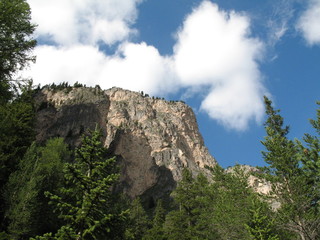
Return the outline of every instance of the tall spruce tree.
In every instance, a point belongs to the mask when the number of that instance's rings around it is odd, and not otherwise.
[[[173,194],[175,205],[176,203],[176,209],[167,214],[164,226],[165,235],[168,240],[190,239],[216,239],[216,234],[212,227],[211,223],[208,219],[206,213],[208,210],[211,203],[210,195],[208,191],[209,183],[206,177],[201,174],[194,178],[190,170],[184,168],[182,178]]]
[[[101,131],[95,130],[88,136],[83,136],[82,145],[76,150],[74,163],[66,163],[64,176],[66,183],[64,187],[60,188],[59,194],[47,193],[56,209],[60,213],[59,217],[63,220],[64,224],[56,234],[47,234],[42,237],[38,237],[37,239],[102,239],[124,239],[123,222],[127,214],[126,210],[121,209],[118,205],[119,198],[115,198],[112,192],[112,188],[119,178],[117,171],[116,162],[115,158],[107,158],[107,153],[101,142]]]
[[[166,214],[166,210],[164,209],[163,202],[160,198],[157,202],[152,223],[152,226],[147,232],[142,239],[145,240],[163,240],[167,239],[164,232],[164,226]]]
[[[224,240],[233,239],[241,239],[245,240],[250,239],[250,234],[245,226],[252,221],[252,213],[253,203],[262,204],[257,193],[255,193],[251,187],[249,187],[248,181],[249,173],[241,166],[237,165],[231,170],[227,171],[219,166],[217,164],[212,170],[213,178],[213,182],[210,186],[210,192],[209,192],[211,204],[208,204],[207,212],[205,212],[206,218],[211,224],[212,229],[218,234],[218,239]]]
[[[312,137],[307,134],[305,139],[310,149],[306,148],[299,142],[295,142],[287,138],[289,131],[289,126],[283,126],[284,121],[280,115],[278,110],[274,110],[271,101],[265,97],[266,112],[268,116],[265,126],[267,135],[262,143],[265,147],[267,151],[262,152],[264,159],[269,165],[268,169],[269,179],[273,185],[273,190],[271,194],[275,196],[281,207],[277,211],[282,227],[290,230],[298,235],[301,240],[314,240],[319,239],[320,216],[319,211],[319,178],[320,174],[319,153],[319,142],[317,137]],[[318,121],[312,121],[318,132],[319,116],[318,111]]]
[[[150,221],[146,212],[142,205],[141,201],[139,197],[138,197],[132,201],[131,206],[129,210],[129,212],[126,223],[125,238],[127,240],[135,240],[140,239],[144,236],[147,231],[149,226],[150,226]]]

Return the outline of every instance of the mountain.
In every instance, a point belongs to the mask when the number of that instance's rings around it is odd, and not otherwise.
[[[182,102],[171,101],[150,97],[141,93],[115,88],[107,90],[102,90],[98,87],[92,88],[81,87],[75,88],[56,89],[47,87],[38,92],[35,97],[36,107],[36,124],[37,141],[43,142],[52,137],[63,137],[71,147],[79,146],[81,135],[88,129],[93,129],[98,125],[102,130],[104,138],[104,146],[108,149],[111,156],[117,156],[120,165],[121,175],[119,188],[132,198],[143,195],[151,205],[159,198],[171,192],[181,178],[183,168],[189,168],[195,176],[200,172],[209,173],[205,166],[213,167],[216,163],[215,159],[210,155],[199,132],[195,115],[191,108]]]

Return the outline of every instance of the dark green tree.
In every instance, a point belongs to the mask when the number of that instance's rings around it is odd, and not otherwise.
[[[208,189],[209,184],[207,178],[201,174],[194,178],[190,170],[184,168],[182,178],[173,194],[175,204],[177,209],[172,211],[166,216],[166,220],[164,226],[165,235],[169,240],[188,239],[215,239],[216,235],[212,230],[210,224],[207,220],[205,212],[207,212],[211,203]]]
[[[128,240],[135,240],[142,239],[142,238],[147,231],[149,226],[150,226],[150,221],[145,210],[142,205],[139,197],[135,199],[134,199],[131,205],[127,220],[125,235],[125,239]]]
[[[24,0],[0,0],[0,104],[5,103],[12,99],[14,89],[17,85],[17,79],[13,79],[17,75],[17,71],[23,70],[30,62],[35,60],[35,57],[31,55],[31,50],[36,46],[36,41],[32,39],[32,35],[35,29],[35,25],[31,23],[31,16],[29,4]]]
[[[33,121],[33,110],[30,102],[22,101],[20,93],[22,92],[26,93],[23,88],[23,81],[15,76],[19,76],[18,72],[26,67],[30,61],[34,61],[35,57],[30,54],[36,43],[32,38],[32,34],[36,26],[30,23],[30,10],[29,6],[25,0],[0,0],[0,231],[5,230],[7,224],[4,218],[4,212],[6,208],[3,197],[4,191],[4,187],[8,180],[9,175],[16,169],[17,164],[33,140],[33,135],[30,131]],[[27,83],[25,86],[29,86]]]
[[[205,219],[211,224],[211,228],[218,234],[218,239],[224,240],[231,239],[241,239],[245,240],[250,239],[250,235],[245,226],[247,224],[251,221],[252,217],[251,211],[253,202],[258,202],[260,201],[258,196],[248,184],[248,178],[250,173],[245,171],[244,167],[238,165],[227,171],[217,165],[212,170],[213,178],[213,182],[210,186],[210,203],[207,210],[204,214],[207,215]]]
[[[47,196],[50,197],[52,203],[60,214],[59,216],[64,222],[63,227],[59,230],[57,234],[47,234],[44,239],[123,239],[124,232],[123,228],[125,219],[127,215],[127,211],[122,209],[118,204],[119,198],[113,192],[113,186],[117,181],[119,177],[117,170],[115,158],[107,158],[107,153],[101,142],[101,131],[95,130],[88,136],[84,136],[80,147],[76,149],[74,163],[66,163],[64,175],[66,182],[65,186],[59,189],[59,194],[56,194],[47,192]]]
[[[303,240],[314,240],[319,239],[320,215],[319,212],[319,178],[320,174],[319,169],[319,151],[318,138],[307,134],[306,133],[305,140],[309,148],[305,148],[299,141],[294,142],[287,137],[289,130],[288,126],[283,126],[284,121],[280,115],[278,110],[274,110],[271,101],[265,97],[266,112],[268,116],[265,126],[267,135],[262,143],[265,147],[267,151],[262,152],[264,159],[269,165],[267,170],[268,178],[273,184],[273,190],[271,194],[275,196],[281,207],[277,211],[279,219],[279,223],[283,228],[287,229],[296,234]],[[315,121],[311,121],[318,132],[319,114],[318,111],[318,119]]]
[[[155,210],[151,229],[149,229],[143,238],[143,240],[163,240],[167,239],[165,236],[164,230],[164,226],[166,214],[166,211],[163,206],[163,202],[160,198],[157,202]]]
[[[66,145],[61,138],[56,138],[48,141],[44,147],[37,147],[36,144],[32,144],[19,164],[18,170],[11,175],[7,187],[7,205],[9,206],[6,215],[9,220],[9,225],[8,229],[10,234],[10,239],[28,239],[33,236],[51,231],[57,231],[58,220],[57,215],[53,213],[52,206],[48,205],[49,201],[45,196],[43,192],[48,191],[54,192],[61,186],[63,178],[62,171],[63,165],[70,157],[70,153]]]
[[[0,229],[5,230],[7,223],[4,219],[4,212],[7,207],[4,203],[3,195],[5,191],[5,187],[8,181],[10,174],[17,170],[19,162],[34,139],[35,136],[33,127],[35,118],[31,97],[32,91],[28,89],[12,102],[0,105]]]

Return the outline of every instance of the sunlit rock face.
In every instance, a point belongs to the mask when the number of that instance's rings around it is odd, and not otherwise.
[[[115,88],[103,91],[99,88],[71,88],[58,91],[44,89],[36,95],[37,119],[36,126],[37,140],[41,142],[51,137],[59,136],[65,138],[67,143],[76,147],[80,142],[80,136],[88,129],[93,129],[97,126],[102,129],[105,147],[109,149],[109,153],[118,157],[121,168],[121,183],[119,188],[131,197],[147,195],[152,199],[156,199],[170,193],[176,187],[176,182],[181,179],[183,168],[189,168],[195,176],[200,172],[209,173],[205,166],[213,167],[216,163],[215,159],[210,155],[199,132],[195,116],[191,108],[184,103],[152,98],[136,92]]]

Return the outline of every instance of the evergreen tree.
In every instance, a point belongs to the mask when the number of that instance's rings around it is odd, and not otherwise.
[[[275,219],[266,213],[267,207],[268,206],[264,206],[260,203],[259,205],[255,207],[252,211],[252,218],[249,224],[245,225],[250,234],[253,240],[281,240],[276,232],[276,226]],[[252,206],[256,205],[254,202]]]
[[[163,240],[168,239],[165,237],[164,230],[164,225],[166,214],[166,212],[163,206],[163,203],[161,199],[159,199],[156,206],[151,229],[149,229],[145,236],[144,235],[143,240]]]
[[[5,205],[3,196],[5,191],[5,187],[8,181],[10,174],[17,170],[19,162],[34,139],[35,135],[33,126],[35,117],[32,100],[31,98],[32,92],[30,89],[26,89],[21,95],[12,102],[0,105],[0,229],[5,230],[7,223],[4,219],[4,213],[7,206]]]
[[[6,221],[4,221],[4,212],[6,208],[3,197],[5,186],[11,173],[16,170],[17,164],[33,140],[33,135],[29,130],[33,123],[32,118],[33,111],[30,101],[26,102],[16,100],[20,97],[20,92],[24,92],[21,86],[21,82],[13,76],[18,76],[17,72],[27,66],[29,62],[34,60],[34,57],[29,54],[34,47],[36,43],[31,37],[36,25],[30,23],[31,16],[29,6],[25,0],[0,0],[0,231],[5,230],[6,226]]]
[[[134,199],[131,205],[127,220],[127,225],[125,233],[125,239],[128,240],[137,240],[142,239],[142,238],[147,231],[150,224],[147,214],[142,205],[139,197],[135,199]]]
[[[245,172],[241,166],[235,166],[232,171],[226,171],[217,164],[212,170],[213,178],[213,182],[210,187],[210,204],[205,214],[207,215],[206,219],[211,223],[211,226],[218,235],[218,239],[224,240],[231,239],[241,239],[246,240],[251,238],[245,226],[247,224],[251,221],[252,215],[251,211],[253,202],[260,202],[258,196],[248,184],[248,179],[249,173]]]
[[[119,175],[116,171],[116,162],[115,158],[106,159],[106,150],[102,145],[100,132],[96,130],[89,136],[83,136],[82,145],[75,151],[75,160],[73,164],[66,163],[64,176],[66,181],[66,185],[60,189],[59,194],[47,193],[56,209],[60,213],[59,217],[65,222],[56,235],[48,234],[42,237],[38,237],[38,239],[124,239],[123,232],[124,221],[128,212],[121,209],[116,203],[119,199],[115,199],[115,195],[112,194],[112,187],[118,179]]]
[[[211,203],[210,199],[208,199],[208,188],[209,184],[206,178],[200,174],[195,179],[192,175],[191,171],[187,169],[183,169],[183,177],[173,194],[174,200],[177,206],[177,209],[170,212],[166,217],[164,228],[166,237],[170,240],[187,239],[215,239],[216,235],[213,231],[209,221],[207,220],[205,212],[207,212]]]
[[[0,0],[0,104],[5,103],[12,99],[14,87],[17,87],[16,80],[13,78],[17,71],[24,69],[28,65],[30,61],[34,61],[35,57],[30,54],[31,50],[35,47],[36,41],[32,39],[32,35],[35,29],[35,25],[30,23],[31,17],[30,8],[28,4],[25,0]]]
[[[319,147],[317,138],[306,135],[305,139],[310,148],[304,148],[301,143],[292,141],[286,137],[289,132],[289,126],[283,127],[283,119],[280,115],[278,110],[273,109],[271,101],[265,97],[266,112],[268,116],[265,126],[267,135],[262,143],[266,148],[267,151],[262,152],[264,159],[269,165],[267,171],[269,178],[273,185],[273,189],[272,193],[281,206],[277,211],[282,227],[290,230],[298,235],[303,240],[314,240],[319,239],[319,228],[320,224],[319,205]],[[319,119],[316,121],[311,121],[318,131]],[[312,155],[308,156],[311,151]]]
[[[44,195],[45,190],[54,192],[61,185],[63,178],[62,171],[64,162],[68,161],[70,154],[68,149],[62,138],[56,138],[48,141],[45,147],[37,147],[36,144],[32,144],[19,164],[18,170],[11,175],[8,183],[7,198],[8,208],[6,215],[9,220],[9,227],[10,239],[28,239],[33,236],[51,231],[57,231],[58,219],[52,208],[48,203],[48,199]]]

